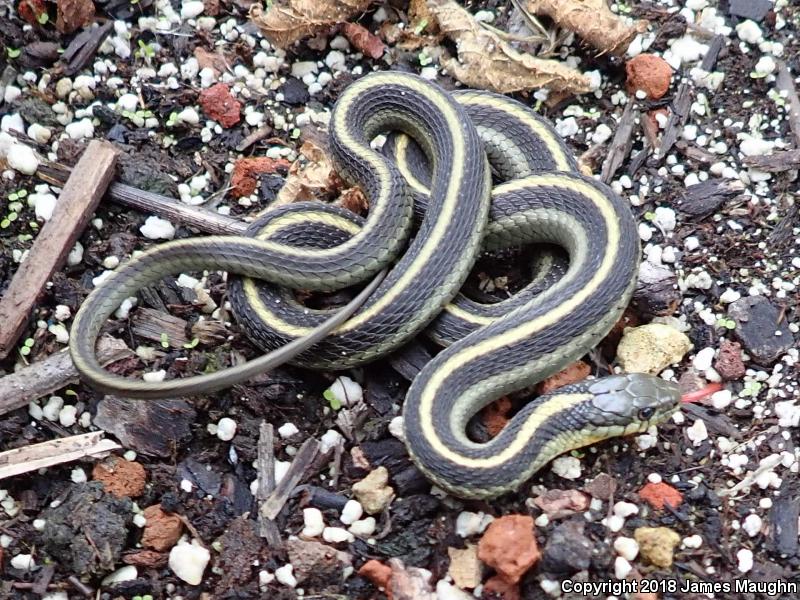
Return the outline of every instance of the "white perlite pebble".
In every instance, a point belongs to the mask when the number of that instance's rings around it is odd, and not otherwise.
[[[662,232],[667,233],[674,231],[676,224],[676,215],[674,210],[668,207],[660,207],[655,207],[653,222]]]
[[[349,525],[360,519],[363,514],[363,506],[356,500],[351,499],[347,501],[341,512],[340,520],[344,525]]]
[[[200,0],[189,0],[191,1],[184,2],[181,8],[181,18],[185,20],[188,19],[192,19],[198,17],[204,10],[204,3]]]
[[[50,140],[52,133],[50,129],[41,125],[37,123],[34,123],[28,128],[27,133],[28,137],[32,139],[41,144],[45,144]]]
[[[737,301],[741,298],[741,294],[732,288],[728,288],[721,294],[719,298],[720,302],[727,304]]]
[[[612,134],[612,130],[608,125],[604,124],[600,124],[595,130],[592,135],[591,139],[594,144],[601,144],[605,142],[610,138]]]
[[[94,137],[94,126],[90,118],[84,118],[79,121],[70,123],[65,127],[65,131],[70,138],[77,140]]]
[[[621,531],[625,523],[625,519],[618,515],[613,515],[603,520],[603,522],[610,532],[615,533]]]
[[[639,510],[638,506],[632,503],[621,501],[615,504],[613,508],[613,513],[619,517],[626,518],[633,515],[638,514]]]
[[[76,423],[77,419],[77,408],[73,405],[68,405],[63,407],[59,413],[58,419],[60,424],[65,427],[72,427]]]
[[[616,579],[624,580],[632,570],[632,566],[628,560],[621,556],[619,556],[615,559],[614,566],[614,571]]]
[[[615,550],[620,556],[628,561],[633,561],[639,553],[639,546],[635,539],[626,537],[619,537],[614,541],[613,546]]]
[[[738,563],[738,570],[743,573],[749,572],[753,566],[753,554],[751,550],[744,548],[738,551],[736,555]]]
[[[653,231],[651,227],[645,223],[640,223],[638,226],[638,233],[641,240],[645,242],[649,241],[653,235]]]
[[[686,433],[690,440],[693,442],[694,446],[700,446],[702,442],[709,438],[705,422],[698,418],[692,425],[686,429]]]
[[[147,382],[160,382],[165,380],[166,376],[166,371],[163,369],[151,372],[144,373],[142,376],[142,379]]]
[[[335,543],[350,542],[354,541],[353,535],[345,529],[338,527],[325,527],[322,533],[323,540],[329,543]]]
[[[37,193],[31,195],[28,201],[33,202],[35,214],[37,218],[46,221],[51,218],[57,203],[57,199],[53,194],[45,193],[41,194]]]
[[[389,433],[396,438],[402,441],[406,441],[405,440],[403,429],[404,420],[402,415],[398,415],[391,420],[389,424],[388,429]]]
[[[175,234],[175,227],[168,221],[155,216],[149,216],[146,220],[144,225],[140,227],[140,231],[147,239],[172,239]]]
[[[474,600],[475,596],[444,580],[439,580],[436,585],[436,600]]]
[[[341,405],[347,407],[351,407],[361,402],[363,398],[363,389],[357,382],[346,376],[339,376],[330,387],[329,390]]]
[[[376,521],[374,517],[367,517],[367,518],[355,521],[348,529],[349,532],[358,537],[366,538],[372,535],[376,529]]]
[[[124,94],[119,97],[116,103],[117,109],[126,111],[131,112],[135,112],[138,106],[139,100],[138,96],[134,94]]]
[[[754,537],[760,533],[763,523],[763,522],[760,516],[756,514],[749,514],[744,520],[742,527],[745,531],[750,537]]]
[[[455,526],[456,534],[463,538],[482,533],[494,519],[491,515],[487,515],[481,512],[477,513],[463,511],[457,517]]]
[[[23,174],[29,175],[33,175],[39,166],[39,162],[33,150],[29,147],[20,143],[13,143],[8,150],[6,158],[9,167]]]
[[[293,567],[290,563],[275,570],[275,577],[278,582],[289,587],[295,588],[297,584],[297,581],[293,574]]]
[[[179,113],[177,115],[177,120],[181,122],[186,124],[195,125],[199,124],[200,119],[199,115],[195,109],[190,107],[184,109]]]
[[[24,571],[29,571],[33,569],[36,565],[34,560],[31,554],[19,554],[10,559],[10,563],[13,568],[18,569]]]
[[[323,516],[321,511],[316,508],[305,508],[303,511],[304,523],[304,527],[301,533],[304,537],[316,537],[322,534],[325,527]]]
[[[184,541],[179,541],[170,551],[168,564],[170,569],[174,572],[177,577],[191,585],[198,585],[201,583],[204,571],[210,559],[210,554],[208,550],[195,542],[191,543]]]
[[[67,264],[70,266],[74,266],[78,265],[82,261],[83,255],[83,247],[80,242],[76,242],[72,249],[69,253],[67,257]]]
[[[695,369],[702,372],[711,368],[715,353],[715,348],[707,347],[699,351],[692,360],[692,363]]]
[[[299,432],[299,430],[292,422],[288,422],[278,428],[278,432],[281,437],[285,439],[293,436]]]
[[[128,565],[113,572],[104,578],[101,582],[103,586],[107,586],[122,582],[135,580],[138,576],[138,571],[136,567],[132,565]]]
[[[691,549],[696,549],[701,547],[703,542],[702,537],[696,534],[691,536],[684,538],[683,543],[684,546]]]
[[[731,404],[733,400],[733,396],[731,391],[726,389],[715,392],[711,396],[711,402],[713,407],[717,410],[721,410],[725,408]]]
[[[580,461],[578,458],[570,456],[563,456],[553,460],[551,469],[553,473],[565,479],[572,480],[579,478],[581,475],[582,470]]]
[[[690,236],[684,239],[684,246],[687,251],[692,251],[696,250],[700,246],[698,238],[693,236]]]
[[[216,434],[219,439],[223,441],[228,441],[232,440],[236,433],[237,425],[236,421],[227,417],[222,417],[217,424],[217,430]]]
[[[748,19],[740,23],[736,26],[736,32],[740,40],[753,44],[758,43],[762,38],[763,34],[759,26],[753,21]]]
[[[319,454],[324,454],[337,447],[342,447],[346,439],[337,431],[332,429],[327,431],[320,438]]]
[[[42,411],[45,418],[51,421],[56,421],[64,404],[63,398],[56,396],[51,396],[48,400],[47,404],[43,407]]]
[[[84,483],[88,480],[87,476],[84,470],[79,467],[77,467],[71,471],[70,478],[72,482],[77,484]]]

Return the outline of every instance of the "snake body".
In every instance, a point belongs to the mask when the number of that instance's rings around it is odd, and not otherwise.
[[[423,368],[410,387],[404,406],[404,436],[413,461],[434,483],[459,496],[489,498],[516,488],[555,455],[609,437],[642,431],[666,418],[677,407],[678,393],[675,385],[648,375],[618,375],[567,386],[527,404],[496,438],[485,444],[471,441],[465,433],[468,419],[498,396],[527,387],[562,369],[592,348],[619,318],[633,291],[639,259],[637,228],[626,204],[609,187],[577,173],[576,163],[551,127],[521,104],[501,96],[477,92],[448,93],[416,76],[391,72],[370,74],[346,88],[331,115],[331,149],[337,170],[346,181],[363,189],[371,207],[365,219],[323,203],[299,203],[268,211],[258,218],[245,236],[190,238],[161,244],[127,262],[90,294],[75,318],[70,341],[72,359],[85,381],[102,390],[132,397],[163,397],[208,392],[240,382],[246,373],[237,368],[203,376],[159,382],[134,381],[105,372],[95,358],[94,345],[103,323],[123,300],[168,274],[204,269],[223,270],[244,277],[231,283],[231,302],[240,325],[259,346],[270,351],[306,338],[331,318],[330,311],[311,310],[300,304],[286,288],[326,291],[361,283],[390,266],[388,274],[353,315],[293,361],[312,368],[342,369],[365,364],[401,346],[432,324],[431,337],[448,346]],[[544,290],[537,278],[516,297],[494,306],[481,305],[457,294],[480,251],[535,243],[555,244],[567,250],[570,265],[555,284]],[[369,145],[377,134],[395,132],[382,154]],[[492,174],[502,182],[491,188]]]

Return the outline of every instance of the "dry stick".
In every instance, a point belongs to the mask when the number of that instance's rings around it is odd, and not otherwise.
[[[259,430],[258,453],[258,483],[257,498],[259,502],[265,502],[274,491],[275,486],[274,430],[272,425],[262,421]],[[277,525],[273,519],[266,517],[260,510],[259,515],[260,535],[266,539],[268,546],[278,548],[281,544],[281,538]]]
[[[88,222],[113,177],[118,150],[111,144],[103,141],[92,140],[68,180],[61,193],[52,216],[43,227],[36,239],[26,260],[20,265],[0,303],[0,359],[5,358],[14,347],[27,322],[32,309],[41,291],[55,270],[61,266]]]
[[[795,148],[800,148],[800,102],[793,78],[786,64],[781,61],[778,64],[778,71],[776,79],[776,84],[779,89],[786,92],[789,106],[788,114],[790,127],[795,137]]]
[[[21,370],[0,378],[0,416],[24,406],[32,401],[78,381],[79,375],[73,364],[68,351],[65,350],[54,354]],[[103,366],[131,356],[132,352],[123,341],[104,335],[98,342],[98,359]]]
[[[104,432],[98,431],[48,441],[19,448],[0,453],[0,480],[42,468],[74,461],[85,457],[108,452],[122,447],[112,440],[103,438]]]
[[[247,224],[232,218],[213,212],[181,203],[171,198],[118,183],[112,183],[107,192],[107,197],[113,202],[134,208],[143,212],[150,212],[172,221],[176,221],[210,234],[231,235],[241,235],[247,230]],[[44,180],[57,185],[61,185],[69,175],[69,169],[57,163],[45,162],[37,171],[37,176]]]
[[[632,144],[633,131],[635,126],[637,111],[634,110],[633,102],[629,101],[624,110],[613,139],[608,151],[607,157],[602,166],[601,173],[601,180],[607,184],[611,181],[614,175],[629,154]]]
[[[315,438],[310,438],[305,441],[296,454],[286,474],[260,508],[260,514],[269,519],[275,519],[285,504],[294,488],[299,482],[318,453],[319,443]]]

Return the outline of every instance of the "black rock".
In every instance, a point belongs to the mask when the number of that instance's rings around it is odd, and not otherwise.
[[[310,95],[306,86],[301,80],[293,77],[289,77],[279,90],[283,95],[283,102],[290,105],[304,105],[309,101]]]
[[[273,202],[276,198],[277,194],[283,187],[285,180],[281,175],[274,173],[262,174],[259,179],[259,195],[261,200],[266,204]]]
[[[48,127],[54,127],[59,126],[56,116],[51,107],[43,100],[37,97],[33,96],[25,99],[19,104],[18,112],[28,124],[36,123]]]
[[[581,518],[569,520],[554,529],[545,546],[540,569],[547,573],[560,574],[570,574],[586,569],[590,566],[593,554],[594,544],[584,533],[585,522]]]
[[[729,15],[760,22],[772,8],[774,4],[769,0],[730,0],[729,5]]]
[[[781,316],[780,310],[766,298],[761,296],[740,298],[728,307],[728,314],[736,323],[736,333],[744,348],[756,363],[763,366],[769,366],[794,345],[793,335],[789,329],[785,318]]]

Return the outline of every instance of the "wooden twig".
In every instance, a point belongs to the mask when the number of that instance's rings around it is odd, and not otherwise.
[[[626,106],[616,129],[616,131],[601,170],[601,180],[608,185],[616,172],[626,159],[631,150],[634,129],[638,112],[634,108],[634,104],[631,100]]]
[[[274,428],[271,424],[262,421],[259,430],[258,453],[258,483],[257,498],[259,502],[265,502],[275,490]],[[275,548],[281,546],[281,537],[277,526],[274,520],[259,512],[260,535],[266,539],[268,546]]]
[[[0,480],[43,468],[74,461],[86,457],[106,453],[122,447],[112,440],[103,438],[103,432],[91,432],[65,438],[60,438],[37,444],[30,445],[0,453]]]
[[[68,351],[64,350],[49,356],[42,361],[36,362],[25,368],[0,378],[0,416],[26,405],[32,401],[78,381],[79,375],[73,364]],[[98,342],[98,359],[103,366],[134,355],[130,349],[120,340],[103,335]]]
[[[790,127],[794,135],[795,141],[795,148],[800,148],[800,99],[797,92],[792,75],[785,63],[779,60],[776,81],[776,85],[781,91],[785,91],[787,95],[788,105],[788,115]]]
[[[41,291],[55,270],[61,266],[88,222],[113,177],[118,150],[108,142],[92,140],[63,188],[52,216],[43,227],[34,242],[27,259],[21,263],[0,303],[0,359],[5,358],[14,347],[27,322],[32,309]]]
[[[113,183],[108,187],[107,198],[116,203],[131,207],[143,212],[155,214],[168,220],[181,223],[207,233],[225,235],[241,235],[247,228],[247,224],[232,218],[217,213],[181,203],[171,198],[118,183]],[[68,168],[57,163],[44,162],[37,171],[37,176],[45,181],[60,185],[66,180],[70,172]]]
[[[294,488],[301,480],[316,456],[319,448],[319,442],[313,438],[309,438],[300,448],[296,454],[286,474],[270,495],[261,506],[259,513],[268,519],[275,519],[282,509]]]

